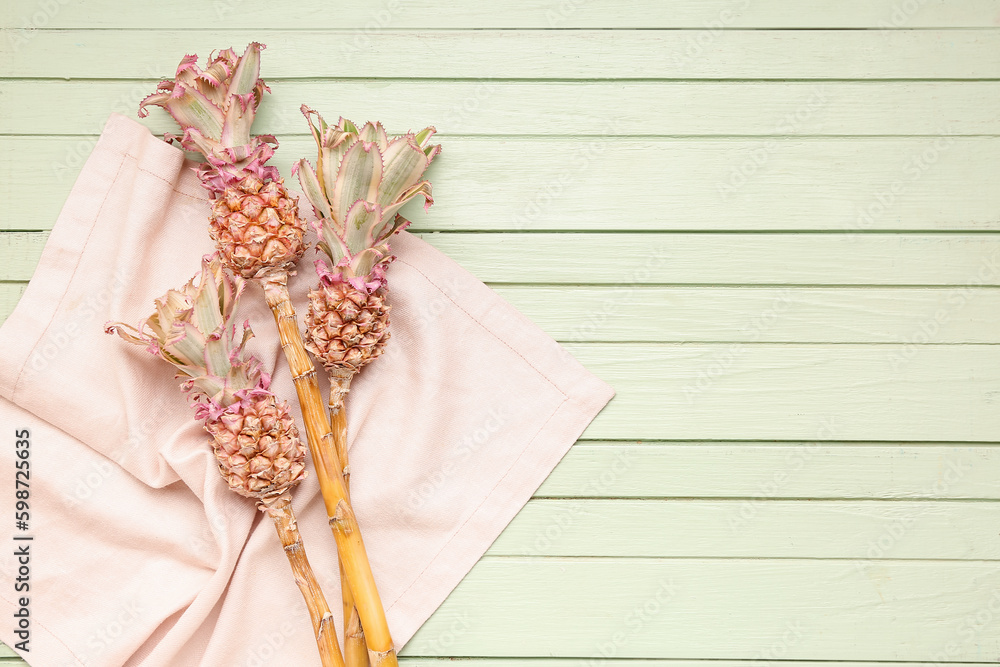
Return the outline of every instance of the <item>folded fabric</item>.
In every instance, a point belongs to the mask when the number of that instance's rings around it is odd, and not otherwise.
[[[0,639],[12,647],[21,641],[10,622],[25,596],[29,598],[30,640],[21,655],[33,665],[319,665],[308,617],[273,529],[248,500],[231,493],[221,479],[206,434],[195,421],[169,365],[102,331],[108,319],[136,324],[152,312],[153,299],[189,280],[212,245],[206,233],[207,199],[183,154],[124,116],[112,116],[65,204],[26,292],[0,331],[1,498],[14,499],[15,438],[29,440],[30,517],[26,531],[6,520],[5,540],[30,552],[30,591],[14,592],[20,564],[12,546],[0,558]],[[392,335],[386,354],[356,377],[348,402],[352,497],[397,647],[406,642],[468,572],[614,393],[494,292],[422,240],[405,233],[392,244],[398,258],[389,269]],[[338,562],[314,473],[293,492],[307,551],[341,627]],[[271,317],[255,285],[239,306],[257,336],[248,346],[272,373],[275,392],[295,405],[295,395]],[[290,285],[300,320],[314,275],[308,260]]]

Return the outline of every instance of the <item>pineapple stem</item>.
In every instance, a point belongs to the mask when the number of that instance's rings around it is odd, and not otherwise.
[[[359,612],[351,601],[351,611],[345,626],[345,659],[348,667],[369,667],[369,658],[364,631],[360,621]]]
[[[305,349],[287,287],[287,272],[279,272],[261,280],[266,302],[274,315],[284,353],[294,381],[305,426],[308,444],[314,463],[321,491],[344,571],[363,627],[368,651],[378,666],[392,667],[398,663],[385,614],[354,512],[351,508],[333,435],[320,392],[315,369]]]
[[[344,467],[342,471],[345,487],[349,493],[349,481],[350,477],[347,446],[347,427],[344,403],[353,374],[349,373],[341,375],[330,372],[330,397],[328,403],[334,444],[340,461]],[[340,568],[345,625],[344,632],[345,659],[348,667],[369,667],[369,660],[365,642],[365,635],[342,562]]]
[[[345,667],[345,662],[338,643],[332,613],[308,560],[292,509],[290,494],[284,493],[274,499],[267,501],[261,500],[261,506],[272,519],[291,567],[295,581],[307,605],[323,667]]]

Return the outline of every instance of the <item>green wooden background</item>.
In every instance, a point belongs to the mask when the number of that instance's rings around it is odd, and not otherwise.
[[[109,111],[130,114],[159,77],[171,75],[181,54],[258,40],[268,44],[262,68],[274,92],[259,118],[260,130],[280,135],[279,167],[312,151],[298,103],[361,121],[379,117],[393,132],[435,123],[445,150],[432,169],[437,203],[415,230],[500,292],[618,390],[618,395],[454,594],[404,649],[408,666],[430,667],[443,657],[474,657],[483,667],[605,665],[732,667],[779,658],[789,665],[1000,661],[1000,187],[1000,0],[537,0],[350,3],[257,1],[4,0],[0,17],[0,318],[9,314],[29,280],[50,228]],[[145,122],[156,133],[172,127],[157,112]]]

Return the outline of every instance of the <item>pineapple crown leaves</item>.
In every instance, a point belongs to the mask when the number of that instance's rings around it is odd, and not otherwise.
[[[248,45],[243,55],[238,57],[231,47],[211,55],[205,69],[198,68],[196,55],[185,55],[177,69],[174,80],[161,80],[156,91],[140,102],[139,117],[148,115],[147,107],[153,105],[162,107],[177,121],[183,132],[182,136],[166,134],[167,141],[177,140],[184,149],[201,152],[209,162],[197,171],[207,189],[217,192],[238,179],[241,171],[251,171],[264,180],[279,178],[277,170],[263,165],[273,154],[277,144],[273,136],[263,134],[252,138],[250,133],[257,109],[268,87],[259,76],[261,51],[265,46],[255,42]]]
[[[244,352],[244,347],[253,334],[246,322],[241,333],[237,334],[234,311],[246,284],[243,279],[226,273],[217,253],[203,258],[201,271],[179,290],[171,290],[155,301],[156,311],[137,328],[118,322],[106,325],[105,333],[116,333],[127,342],[145,347],[148,352],[174,365],[177,377],[183,379],[182,388],[188,392],[200,418],[221,414],[227,407],[242,400],[256,391],[268,389],[270,378],[262,370],[260,361]]]
[[[367,123],[361,127],[342,117],[335,126],[328,125],[319,113],[303,105],[302,110],[318,148],[315,168],[305,158],[293,165],[293,174],[297,173],[304,193],[312,205],[318,220],[315,226],[321,240],[317,245],[331,260],[332,267],[321,260],[317,262],[317,270],[323,283],[347,282],[370,293],[383,284],[385,264],[392,260],[388,243],[389,237],[411,224],[397,212],[418,194],[425,198],[425,211],[433,202],[430,181],[420,179],[442,147],[429,143],[436,130],[430,126],[419,132],[389,137],[381,123]]]

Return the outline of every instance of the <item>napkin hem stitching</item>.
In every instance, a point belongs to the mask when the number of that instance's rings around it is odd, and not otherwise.
[[[490,335],[519,357],[533,370],[556,390],[563,398],[565,402],[569,397],[551,378],[539,369],[520,352],[468,311],[431,278],[417,267],[402,259],[397,258],[397,261],[411,268],[423,277],[460,310]]]
[[[64,647],[64,648],[79,664],[84,664],[82,659],[76,654],[72,648],[63,641],[61,637],[57,634],[45,624],[33,617],[32,616],[31,622],[38,625],[40,627],[51,637]],[[5,595],[0,594],[0,598],[5,602],[11,606],[15,606],[13,601],[9,600]]]
[[[508,467],[503,474],[461,525],[455,531],[436,553],[429,560],[425,568],[416,575],[408,586],[390,603],[386,607],[386,612],[400,601],[422,578],[425,572],[432,567],[455,539],[462,533],[465,528],[477,515],[481,509],[490,499],[502,483],[507,479],[528,450],[549,423],[571,399],[568,395],[563,394],[563,400],[558,404],[541,424]]]
[[[16,398],[19,386],[28,362],[52,325],[61,305],[67,294],[82,260],[99,218],[119,176],[124,165],[126,154],[114,152],[118,154],[121,158],[102,200],[95,214],[88,219],[88,229],[86,238],[76,255],[76,262],[65,283],[62,293],[52,309],[48,321],[39,334],[20,367],[11,389],[11,401],[17,403]]]

